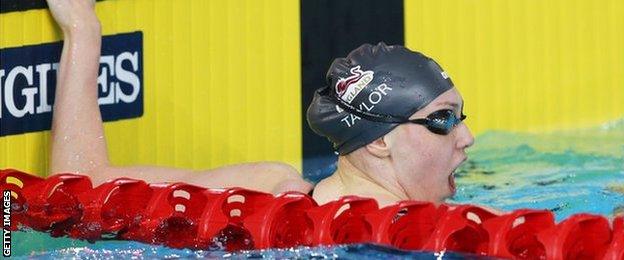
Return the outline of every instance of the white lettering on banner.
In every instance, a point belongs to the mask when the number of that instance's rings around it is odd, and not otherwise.
[[[8,111],[14,116],[20,118],[27,114],[32,114],[35,112],[34,99],[35,94],[37,94],[37,87],[25,87],[21,90],[22,95],[26,97],[26,103],[23,108],[17,108],[15,102],[14,95],[14,87],[17,76],[22,75],[26,78],[27,82],[27,86],[33,86],[33,67],[31,66],[25,67],[21,66],[17,66],[8,73],[7,78],[5,84],[5,90],[4,94],[6,106]]]
[[[53,67],[49,64],[41,64],[36,66],[36,70],[39,76],[39,84],[40,88],[39,101],[40,101],[39,105],[36,110],[37,114],[43,113],[45,112],[49,112],[53,109],[52,108],[48,103],[47,98],[47,72]],[[58,62],[57,65],[58,67]]]
[[[134,73],[123,69],[122,64],[124,60],[128,60],[132,65],[132,69],[137,72],[138,68],[138,52],[135,52],[132,54],[128,52],[122,52],[118,57],[116,63],[116,67],[117,77],[119,81],[127,83],[132,86],[132,92],[130,95],[126,95],[121,89],[119,83],[115,83],[116,89],[116,96],[115,101],[118,103],[120,100],[126,103],[131,103],[135,101],[139,93],[140,87],[140,82],[138,76]]]
[[[17,66],[0,71],[0,118],[2,118],[2,114],[4,107],[10,115],[16,118],[21,118],[28,114],[39,114],[50,113],[53,105],[49,103],[48,81],[48,74],[52,71],[58,71],[59,63],[43,63],[26,66]],[[98,75],[97,82],[105,96],[98,98],[98,103],[102,105],[110,105],[118,103],[131,103],[137,100],[140,90],[141,84],[139,76],[135,73],[139,71],[139,56],[138,52],[124,52],[116,56],[111,55],[100,57],[100,63],[102,67],[100,75]],[[126,92],[122,91],[122,83],[130,85],[131,92],[125,88]],[[131,70],[124,69],[125,62],[129,62]],[[22,78],[26,80],[26,85],[18,84]],[[26,99],[23,107],[17,104],[22,104],[19,100]],[[34,83],[36,75],[38,78],[38,86]],[[22,95],[14,95],[16,91]],[[37,99],[39,104],[35,104]]]
[[[98,98],[98,104],[103,105],[114,104],[115,100],[114,99],[114,83],[110,83],[110,88],[108,82],[108,77],[111,76],[111,77],[115,75],[115,67],[114,63],[115,59],[113,55],[109,55],[105,56],[100,56],[100,63],[102,68],[102,72],[100,74],[97,79],[98,84],[100,87],[103,93],[107,93],[109,95]],[[110,68],[110,73],[108,72]]]
[[[386,84],[383,83],[378,86],[368,95],[367,100],[365,100],[358,105],[358,109],[364,111],[370,112],[375,106],[377,104],[386,96],[387,96],[389,92],[394,90]],[[347,127],[351,127],[356,124],[356,121],[361,119],[360,117],[350,114],[340,120],[345,123]]]

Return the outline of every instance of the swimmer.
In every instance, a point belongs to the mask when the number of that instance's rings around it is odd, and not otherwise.
[[[189,170],[149,166],[116,167],[109,163],[107,148],[102,121],[97,101],[97,78],[99,67],[101,40],[101,27],[94,10],[95,0],[47,0],[52,15],[63,34],[64,42],[58,74],[51,137],[50,173],[77,173],[89,176],[95,185],[101,184],[107,180],[122,177],[141,179],[147,182],[184,182],[209,188],[240,187],[267,192],[278,193],[286,191],[295,191],[308,192],[312,186],[303,180],[300,174],[291,166],[281,163],[249,163],[196,172]]]
[[[307,119],[310,126],[316,133],[329,139],[339,155],[336,172],[316,185],[313,196],[319,205],[348,194],[375,198],[382,207],[403,200],[429,201],[438,204],[453,196],[456,190],[454,173],[467,158],[465,150],[473,144],[474,138],[463,121],[466,117],[463,113],[464,100],[448,75],[434,60],[420,53],[412,51],[402,46],[389,46],[382,43],[375,46],[367,44],[355,49],[345,58],[336,59],[331,65],[327,74],[327,86],[317,90],[307,112]]]

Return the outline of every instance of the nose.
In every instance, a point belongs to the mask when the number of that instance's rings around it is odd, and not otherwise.
[[[458,140],[457,143],[457,148],[460,149],[464,149],[469,147],[473,145],[474,143],[474,138],[466,124],[462,122],[462,123],[457,126],[457,136]]]

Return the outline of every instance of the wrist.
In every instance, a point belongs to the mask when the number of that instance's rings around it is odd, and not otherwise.
[[[84,23],[77,23],[65,28],[62,28],[64,38],[71,40],[100,40],[101,36],[101,26],[98,20],[94,22]]]

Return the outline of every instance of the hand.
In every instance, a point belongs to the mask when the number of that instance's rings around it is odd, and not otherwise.
[[[78,30],[99,30],[99,22],[94,10],[95,4],[95,0],[46,0],[48,4],[51,13],[57,23],[64,33],[69,33]]]

